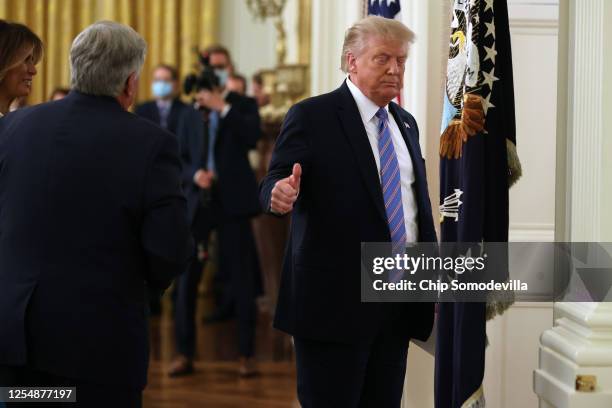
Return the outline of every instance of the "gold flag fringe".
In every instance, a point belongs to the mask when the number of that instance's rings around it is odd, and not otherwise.
[[[513,305],[515,301],[515,295],[514,291],[508,290],[510,291],[495,291],[496,295],[489,294],[486,305],[486,320],[488,321],[494,318],[499,315],[501,315]]]
[[[485,408],[485,401],[483,388],[482,384],[461,406],[461,408]]]
[[[441,157],[449,159],[457,159],[461,157],[463,135],[461,135],[462,129],[460,120],[453,119],[441,136],[440,145],[440,151],[439,153]]]
[[[445,130],[441,137],[440,146],[440,156],[449,159],[457,159],[461,157],[463,143],[467,142],[467,138],[484,131],[485,117],[483,107],[483,100],[481,96],[474,94],[465,94],[463,98],[463,106],[461,118],[452,120]]]
[[[506,139],[507,154],[508,170],[508,187],[512,187],[519,179],[522,175],[522,167],[520,162],[515,144],[510,140]]]

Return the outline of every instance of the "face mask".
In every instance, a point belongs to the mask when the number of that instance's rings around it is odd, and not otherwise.
[[[217,76],[219,80],[219,84],[221,87],[225,87],[227,80],[229,76],[229,73],[227,69],[221,69],[217,68],[213,70],[216,76]]]
[[[152,85],[152,92],[155,97],[160,98],[164,98],[172,94],[173,88],[171,83],[166,81],[154,81]]]

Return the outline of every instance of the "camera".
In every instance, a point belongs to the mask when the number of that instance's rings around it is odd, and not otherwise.
[[[186,94],[190,94],[194,91],[198,91],[203,89],[212,91],[212,90],[220,87],[220,81],[209,61],[209,54],[202,54],[198,53],[199,57],[199,61],[202,67],[201,71],[197,74],[191,74],[186,77],[183,83],[183,89]]]

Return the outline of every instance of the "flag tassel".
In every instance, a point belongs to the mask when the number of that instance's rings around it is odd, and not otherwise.
[[[509,139],[506,139],[507,154],[508,168],[508,186],[510,187],[518,181],[522,175],[522,167],[520,162],[515,144]]]
[[[465,94],[463,98],[463,106],[461,118],[452,120],[441,136],[440,147],[440,156],[449,159],[459,159],[462,155],[462,147],[468,138],[484,131],[485,117],[483,106],[483,99],[479,95],[473,94]]]
[[[483,389],[482,385],[469,397],[461,406],[461,408],[484,408],[485,406],[485,401]]]

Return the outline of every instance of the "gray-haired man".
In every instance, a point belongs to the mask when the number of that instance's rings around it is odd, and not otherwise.
[[[168,287],[173,278],[185,269],[193,250],[184,197],[180,188],[180,163],[176,138],[153,124],[126,111],[133,102],[146,50],[146,42],[130,27],[111,22],[98,22],[82,31],[73,42],[70,54],[72,91],[65,99],[17,111],[0,120],[0,321],[2,325],[0,340],[0,385],[75,386],[79,406],[138,407],[146,381],[148,358],[148,338],[145,308],[145,284],[160,289]]]

